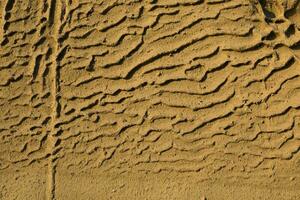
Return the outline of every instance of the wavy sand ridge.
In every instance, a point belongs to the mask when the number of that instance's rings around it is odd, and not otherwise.
[[[67,181],[64,174],[88,174],[96,181],[104,173],[118,176],[129,173],[137,173],[144,177],[168,173],[178,176],[193,176],[192,180],[222,178],[250,179],[259,181],[276,180],[282,177],[291,177],[298,185],[300,176],[294,179],[300,168],[299,152],[300,148],[300,5],[299,1],[211,0],[169,0],[59,1],[53,0],[33,1],[7,0],[0,3],[1,48],[0,53],[0,172],[30,170],[17,178],[27,177],[22,188],[42,188],[37,196],[49,199],[65,199],[62,182]],[[17,198],[12,192],[15,182],[2,186],[2,197],[8,199]],[[37,171],[38,175],[28,175],[30,171]],[[166,197],[159,194],[150,199]],[[297,192],[286,198],[294,199]],[[119,194],[113,198],[121,199]],[[89,196],[82,193],[82,198]]]

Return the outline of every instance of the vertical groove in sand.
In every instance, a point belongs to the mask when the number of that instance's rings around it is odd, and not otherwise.
[[[49,27],[51,35],[50,38],[50,45],[53,51],[53,64],[51,68],[51,73],[50,71],[52,82],[52,110],[51,117],[52,121],[51,126],[51,131],[49,137],[49,145],[50,155],[49,159],[47,184],[46,197],[48,200],[52,200],[56,199],[55,196],[55,173],[56,169],[55,156],[55,146],[56,140],[55,136],[57,131],[55,126],[57,119],[59,116],[59,101],[58,103],[59,97],[58,95],[59,91],[59,66],[57,58],[57,54],[59,46],[58,44],[59,26],[59,20],[60,8],[59,1],[54,0],[50,0],[49,17]]]

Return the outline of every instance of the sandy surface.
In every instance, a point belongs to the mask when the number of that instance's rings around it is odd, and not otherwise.
[[[205,200],[249,199],[300,200],[300,1],[294,0],[67,0],[0,0],[0,200],[18,199],[22,200],[101,199]]]

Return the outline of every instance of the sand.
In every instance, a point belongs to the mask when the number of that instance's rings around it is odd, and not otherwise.
[[[0,200],[41,200],[87,199],[104,200],[108,199],[189,200],[217,200],[266,199],[279,200],[300,199],[300,0],[61,0],[1,0],[0,5]]]

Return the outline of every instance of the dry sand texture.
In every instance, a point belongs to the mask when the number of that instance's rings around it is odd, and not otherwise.
[[[300,1],[296,0],[184,0],[0,0],[0,194],[0,200],[25,199],[36,200],[93,199],[97,200],[116,199],[190,200],[253,199],[300,199],[300,23]]]

